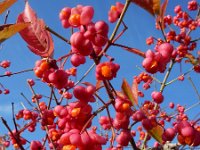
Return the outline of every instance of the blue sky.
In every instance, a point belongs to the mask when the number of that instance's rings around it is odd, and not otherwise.
[[[88,0],[54,1],[44,0],[40,1],[36,0],[28,0],[31,7],[36,11],[39,18],[43,18],[47,25],[63,36],[69,39],[69,32],[65,29],[63,29],[59,20],[58,15],[61,9],[66,6],[70,7],[74,7],[78,4],[94,6],[95,12],[94,21],[103,20],[107,22],[107,14],[111,5],[115,4],[116,0],[108,0],[110,1],[102,0]],[[124,20],[128,27],[127,32],[122,36],[118,42],[122,44],[137,48],[143,51],[153,47],[148,47],[145,43],[146,38],[150,36],[161,37],[160,31],[155,30],[155,18],[142,9],[132,4],[128,10]],[[22,109],[20,102],[23,102],[25,106],[29,107],[28,105],[20,94],[22,91],[30,99],[32,95],[26,83],[26,79],[31,78],[35,79],[35,75],[31,72],[10,77],[0,78],[0,82],[7,88],[10,89],[10,94],[5,96],[0,94],[0,116],[3,116],[7,120],[11,127],[13,127],[11,119],[11,102],[15,102],[15,110]],[[14,72],[35,67],[34,63],[39,57],[30,52],[26,46],[26,43],[21,39],[19,35],[15,35],[3,43],[0,52],[0,61],[7,59],[11,61],[10,71]],[[115,62],[122,64],[117,76],[112,82],[115,88],[119,90],[121,85],[122,79],[125,78],[131,83],[134,76],[141,72],[136,66],[136,65],[142,68],[141,63],[143,59],[122,49],[114,47],[109,49],[108,54],[115,58]],[[182,104],[186,106],[189,106],[199,101],[197,96],[189,81],[188,81],[186,76],[186,80],[182,82],[178,81],[166,88],[164,92],[165,100],[163,107],[167,106],[170,101]],[[23,11],[24,7],[24,1],[19,1],[11,7],[7,23],[14,23],[19,13]],[[55,59],[67,53],[69,48],[64,42],[54,36],[53,36],[55,48]],[[185,0],[183,5],[183,0],[178,0],[174,1],[169,1],[169,5],[167,8],[167,13],[173,13],[173,9],[175,5],[180,4],[186,8],[187,1]],[[88,63],[82,67],[78,69],[78,75],[77,79],[79,79],[84,72],[88,69],[92,62],[88,60]],[[49,89],[47,89],[45,84],[39,84],[36,87],[36,91],[42,91],[42,93],[48,95],[49,93]],[[172,79],[180,75],[180,65],[175,65],[173,72],[169,79]],[[190,75],[198,89],[200,79],[198,74],[191,73]],[[94,71],[92,71],[85,80],[95,83],[94,76]],[[139,99],[139,103],[143,102],[146,99],[150,99],[150,93],[154,88],[148,92],[143,99]],[[0,135],[6,133],[7,131],[4,126],[0,122]],[[190,111],[191,120],[199,111],[197,108]],[[183,62],[182,73],[183,73],[189,69],[191,65],[184,66]],[[115,24],[110,24],[110,32],[111,34]],[[2,25],[4,20],[4,14],[0,17]],[[163,76],[160,73],[157,77],[162,80]],[[0,74],[4,74],[4,70],[0,69]],[[120,0],[123,4],[126,0]],[[196,37],[200,35],[194,34]]]

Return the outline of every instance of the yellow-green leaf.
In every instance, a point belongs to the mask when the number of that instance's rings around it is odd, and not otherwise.
[[[12,5],[18,0],[5,0],[1,2],[0,3],[0,14],[1,14]]]
[[[134,98],[134,94],[133,96],[132,90],[130,86],[126,80],[127,79],[123,79],[123,82],[121,88],[123,92],[132,103],[133,105],[137,104],[136,100]]]
[[[28,22],[26,23],[21,23],[11,24],[1,25],[0,28],[0,43],[1,43],[15,34],[29,26],[31,24]]]
[[[162,136],[164,131],[163,127],[160,125],[158,124],[150,130],[148,131],[149,135],[151,135],[154,139],[160,143],[162,143],[163,139],[162,141]]]

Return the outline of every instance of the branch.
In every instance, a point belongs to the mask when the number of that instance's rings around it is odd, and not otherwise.
[[[70,41],[65,38],[56,32],[52,29],[49,27],[47,26],[44,28],[54,35],[67,43],[70,44]]]
[[[9,126],[8,125],[6,121],[3,117],[0,116],[0,118],[5,127],[6,127],[14,139],[15,139],[17,144],[21,150],[25,150],[23,146],[21,145],[19,137],[16,137],[13,133]]]
[[[7,75],[7,74],[4,75],[0,75],[0,77],[11,76],[17,74],[28,72],[33,71],[33,69],[28,69],[24,70],[17,72],[12,73]]]

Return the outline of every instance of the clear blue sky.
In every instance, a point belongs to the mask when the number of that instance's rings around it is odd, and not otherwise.
[[[29,0],[31,7],[36,11],[39,18],[43,18],[47,25],[63,36],[69,39],[69,32],[65,29],[63,29],[59,20],[58,15],[61,9],[66,6],[73,7],[77,5],[77,4],[90,5],[94,6],[95,10],[94,21],[103,20],[107,22],[107,14],[111,5],[115,4],[116,0],[79,0],[57,1],[41,0],[43,1],[33,0]],[[160,31],[155,30],[155,26],[154,18],[144,10],[132,4],[128,10],[124,20],[128,27],[127,33],[117,42],[122,44],[137,48],[143,51],[153,47],[148,47],[145,43],[146,38],[150,36],[161,37]],[[26,83],[26,78],[31,78],[36,79],[32,72],[13,76],[11,77],[0,78],[0,82],[7,88],[10,89],[10,94],[5,96],[0,94],[0,116],[3,116],[7,120],[11,127],[13,127],[11,119],[11,102],[15,102],[15,110],[23,109],[19,102],[23,102],[25,106],[29,107],[26,102],[20,94],[22,92],[30,99],[32,95]],[[25,43],[20,37],[19,35],[16,35],[4,42],[0,50],[0,61],[7,59],[11,61],[10,71],[14,72],[34,67],[34,63],[39,57],[30,52]],[[114,47],[109,50],[108,54],[115,58],[116,62],[121,64],[121,68],[117,76],[118,78],[113,80],[112,82],[115,88],[119,90],[121,85],[122,79],[125,78],[131,83],[134,76],[141,72],[136,66],[136,65],[142,68],[141,63],[143,59],[133,54],[128,53],[122,49]],[[164,92],[165,98],[165,102],[162,106],[167,106],[170,100],[183,105],[189,106],[199,101],[197,96],[186,76],[185,82],[176,82],[172,85],[166,88]],[[23,11],[24,7],[24,1],[19,1],[11,7],[7,23],[14,23],[19,13]],[[53,36],[55,48],[55,59],[67,53],[69,48],[65,43],[56,37]],[[173,13],[173,9],[175,5],[180,4],[185,7],[188,1],[178,0],[174,1],[169,1],[169,5],[167,8],[167,13]],[[46,84],[38,84],[35,89],[47,95],[49,94],[49,90],[45,88]],[[191,73],[190,75],[199,90],[200,81],[199,74],[195,74]],[[93,62],[89,61],[83,68],[78,70],[78,80],[84,72],[85,72]],[[176,65],[170,78],[172,79],[180,75],[180,65]],[[85,80],[95,83],[94,79],[93,70]],[[145,98],[139,99],[139,103],[143,102],[146,99],[150,99],[150,93],[153,89],[145,94]],[[200,111],[197,108],[189,112],[191,119]],[[0,122],[0,135],[8,132]],[[187,70],[192,66],[188,64],[185,68],[183,64],[182,70],[183,74]],[[110,24],[110,33],[113,31],[114,24]],[[0,17],[2,25],[4,20],[4,15]],[[163,75],[158,75],[158,78],[162,80]],[[4,70],[0,69],[0,74],[4,74]],[[120,0],[123,4],[126,0]],[[193,36],[199,36],[198,34]]]

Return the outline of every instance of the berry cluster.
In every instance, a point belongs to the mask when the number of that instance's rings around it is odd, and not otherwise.
[[[0,62],[0,67],[5,68],[6,68],[10,67],[11,63],[9,60],[4,60]]]
[[[116,22],[120,16],[124,7],[124,4],[120,3],[121,2],[116,2],[116,4],[111,6],[111,7],[108,13],[108,20],[112,23]]]
[[[145,58],[142,63],[142,64],[146,71],[153,74],[159,71],[160,72],[164,72],[166,68],[166,66],[169,62],[171,58],[172,54],[172,53],[174,49],[172,45],[168,43],[163,43],[159,45],[156,48],[156,52],[154,52],[150,50],[148,50],[145,54]]]
[[[11,63],[9,60],[4,60],[0,62],[0,67],[1,67],[6,70],[10,67]],[[10,93],[10,90],[6,88],[0,83],[0,94],[3,94],[1,93],[5,94],[5,95]],[[9,71],[5,71],[5,75],[10,76],[11,74],[11,72]]]
[[[125,4],[118,2],[110,8],[108,15],[108,19],[112,24],[120,18],[111,36],[110,42],[108,37],[109,27],[107,23],[103,21],[92,22],[94,11],[93,6],[88,6],[78,5],[72,8],[66,7],[61,10],[59,15],[63,28],[72,28],[72,33],[69,40],[65,40],[71,47],[70,52],[66,55],[60,57],[57,61],[52,58],[44,58],[36,62],[34,69],[35,76],[39,78],[43,82],[48,84],[51,88],[51,93],[48,104],[43,100],[42,94],[36,94],[33,87],[36,84],[32,78],[27,80],[33,94],[32,101],[36,106],[29,109],[25,108],[19,111],[15,116],[16,120],[23,119],[26,124],[18,130],[14,130],[8,134],[8,138],[13,146],[18,149],[24,146],[28,140],[24,139],[21,134],[26,130],[30,132],[34,132],[38,124],[42,130],[46,132],[46,136],[40,141],[30,141],[30,150],[45,150],[45,146],[48,145],[50,149],[63,150],[101,150],[105,144],[109,141],[111,145],[107,150],[111,150],[122,149],[130,143],[134,149],[145,149],[147,141],[152,137],[156,140],[155,147],[162,146],[177,137],[178,142],[182,145],[195,146],[200,146],[200,133],[199,118],[195,121],[189,121],[189,117],[185,114],[187,109],[179,104],[175,107],[174,103],[170,101],[168,109],[174,113],[169,113],[161,107],[165,97],[163,91],[166,86],[172,83],[176,80],[184,80],[185,73],[176,79],[168,81],[173,65],[170,66],[162,82],[151,74],[159,73],[164,73],[167,68],[170,60],[172,64],[179,62],[183,59],[189,59],[185,62],[189,62],[194,66],[192,71],[200,72],[200,58],[193,57],[193,51],[197,46],[198,39],[192,39],[190,33],[200,27],[200,21],[199,17],[193,18],[179,5],[174,8],[175,16],[168,15],[164,16],[165,11],[155,15],[158,17],[156,25],[157,29],[162,30],[164,40],[150,36],[146,41],[147,45],[155,44],[154,50],[148,50],[146,53],[135,51],[127,46],[115,43],[115,42],[124,32],[126,28],[120,33],[118,28],[121,23],[125,28],[126,26],[121,14],[126,12],[130,1]],[[106,52],[110,46],[118,46],[132,52],[141,54],[144,58],[142,65],[146,71],[134,77],[133,83],[131,88],[125,81],[121,86],[122,92],[115,90],[110,81],[117,76],[120,65],[113,62],[113,59],[103,62],[101,62],[103,56],[109,57]],[[97,80],[96,86],[88,82],[82,82],[85,76],[75,83],[71,78],[76,76],[78,67],[86,62],[88,58],[93,61],[96,65],[95,75]],[[160,89],[155,88],[151,94],[150,99],[143,102],[138,100],[138,96],[144,97],[144,94],[138,90],[138,84],[143,83],[143,90],[149,89],[154,79],[160,84]],[[101,136],[97,131],[97,127],[92,126],[94,117],[101,112],[106,110],[107,116],[100,116],[98,121],[100,125],[107,133],[101,132]],[[147,10],[154,9],[150,1],[131,0]],[[196,0],[189,0],[188,5],[188,11],[198,11],[199,16],[199,5]],[[10,65],[9,60],[3,60],[0,65],[3,69],[7,69]],[[136,136],[136,131],[132,130],[136,124],[140,124],[137,127],[139,140],[136,143],[133,138]],[[69,57],[72,67],[71,69],[63,70]],[[94,110],[93,105],[98,99],[103,105]],[[101,88],[106,89],[107,95],[101,95]],[[4,88],[0,83],[0,88],[4,89],[4,94],[8,94],[9,90]],[[9,142],[6,138],[4,146],[9,146]],[[8,70],[6,76],[13,75]],[[108,102],[104,101],[104,96],[108,98]],[[114,116],[111,112],[110,106],[114,112]],[[56,64],[60,61],[60,67]],[[177,29],[181,29],[178,34]],[[171,123],[172,127],[167,126]],[[177,31],[173,30],[174,26]],[[56,96],[60,96],[59,100]]]
[[[57,124],[58,129],[54,129],[51,135],[52,139],[56,144],[57,142],[57,146],[64,149],[70,146],[75,148],[74,149],[78,148],[85,149],[83,148],[92,149],[95,147],[101,147],[101,145],[106,143],[107,140],[97,134],[96,135],[95,129],[87,131],[84,132],[80,134],[81,131],[83,127],[87,122],[91,115],[92,109],[90,105],[85,102],[80,101],[76,101],[66,106],[58,105],[54,108],[54,115],[59,118],[58,119],[56,124]],[[91,127],[91,122],[89,122],[86,127],[87,128]],[[55,135],[57,135],[56,137],[55,139]]]
[[[115,76],[116,78],[116,74],[120,67],[118,64],[115,64],[111,62],[105,62],[98,64],[96,67],[96,78],[99,80],[110,80],[114,78]]]
[[[146,90],[150,88],[150,84],[152,83],[153,79],[148,73],[143,72],[141,73],[137,76],[134,76],[134,80],[137,84],[141,84],[139,83],[144,82],[143,87],[144,90]]]
[[[24,145],[27,143],[26,139],[24,139],[24,138],[20,136],[18,132],[16,132],[16,130],[11,131],[13,132],[9,132],[9,135],[8,133],[11,143],[15,149],[19,149],[19,147],[20,149],[19,144]]]
[[[93,17],[94,13],[94,11],[93,7],[89,6],[87,6],[77,5],[76,7],[72,8],[66,7],[62,9],[59,15],[59,17],[61,21],[64,28],[67,28],[71,26],[74,27],[79,27],[81,25],[88,25],[91,21]]]
[[[98,53],[95,52],[95,49],[99,49],[107,43],[108,39],[107,35],[109,29],[107,23],[106,23],[103,21],[99,21],[95,23],[91,23],[85,26],[81,26],[80,29],[80,31],[78,32],[73,33],[70,39],[71,46],[72,50],[72,52],[85,56],[92,55],[90,54],[94,51],[97,55]]]
[[[67,87],[68,83],[68,79],[69,75],[65,70],[61,69],[59,69],[54,60],[44,59],[40,60],[38,60],[35,64],[34,72],[35,74],[39,79],[40,77],[42,81],[47,83],[50,84],[58,89],[61,89]]]
[[[76,98],[82,101],[87,102],[95,102],[95,99],[93,95],[95,93],[96,89],[96,87],[91,84],[87,85],[86,87],[78,85],[74,87],[73,94],[75,97]]]
[[[178,134],[177,138],[180,144],[185,145],[196,146],[200,145],[200,133],[199,128],[195,128],[192,124],[187,121],[182,121],[176,124],[178,125],[176,126]]]

